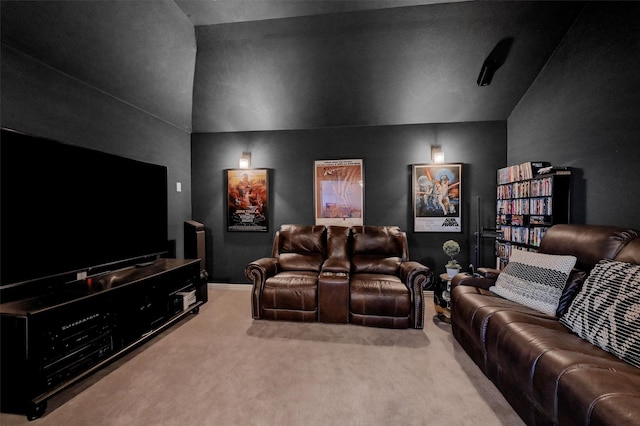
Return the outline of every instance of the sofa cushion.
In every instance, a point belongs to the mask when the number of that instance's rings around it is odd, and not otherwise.
[[[263,289],[262,301],[264,309],[307,311],[317,311],[317,288],[318,276],[316,273],[307,271],[285,271],[267,279]]]
[[[557,224],[547,230],[541,242],[539,249],[540,253],[563,255],[572,255],[577,257],[576,268],[589,271],[602,259],[613,259],[628,242],[640,237],[640,233],[632,229],[619,227],[595,225]]]
[[[493,314],[487,324],[486,331],[487,351],[486,358],[487,369],[486,374],[494,383],[503,384],[498,387],[510,394],[520,394],[517,399],[525,398],[549,419],[555,419],[555,401],[557,393],[557,383],[563,373],[573,368],[586,368],[592,365],[630,372],[638,369],[573,334],[554,317],[543,315],[536,316],[529,313],[503,310]],[[503,385],[509,380],[515,380],[511,387]]]
[[[608,260],[603,260],[594,268],[566,313],[559,321],[582,338],[599,347],[617,356],[636,367],[640,367],[640,265]]]
[[[559,300],[568,278],[576,262],[576,256],[553,255],[514,250],[510,257],[509,262],[497,279],[495,285],[490,288],[491,291],[505,298],[532,308],[549,315],[555,315],[558,306]]]
[[[378,255],[356,254],[351,258],[352,273],[368,273],[377,274],[398,275],[399,270],[401,263],[401,259],[398,257],[389,257]]]
[[[350,285],[350,309],[352,313],[364,315],[386,316],[393,317],[408,317],[411,312],[411,300],[409,290],[405,284],[395,275],[375,274],[356,274],[351,276]]]
[[[287,270],[304,271],[312,271],[319,272],[325,257],[325,248],[326,226],[292,225],[286,224],[281,226],[277,240],[277,254],[279,266],[279,271]]]
[[[324,259],[321,253],[281,253],[278,259],[279,269],[281,271],[285,271],[289,270],[294,271],[309,271],[320,272]]]
[[[640,375],[623,372],[594,365],[586,368],[580,368],[568,369],[558,380],[557,415],[557,424],[608,425],[626,425],[630,426],[640,424]]]
[[[386,257],[400,257],[405,261],[408,257],[406,251],[406,237],[399,227],[395,226],[352,226],[353,244],[352,250],[354,254],[372,254],[383,255]]]

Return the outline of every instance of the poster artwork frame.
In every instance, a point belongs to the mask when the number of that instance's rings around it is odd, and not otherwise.
[[[226,231],[231,232],[269,232],[270,214],[270,194],[269,169],[251,169],[226,169],[225,173],[227,192],[226,210],[227,222]]]
[[[337,159],[335,160],[314,160],[314,216],[316,225],[360,226],[364,225],[364,159]]]
[[[442,232],[459,233],[463,232],[463,163],[449,163],[445,164],[413,164],[412,169],[412,213],[414,225],[414,232]],[[441,197],[438,189],[443,187],[439,185],[447,185],[443,188],[447,196]]]

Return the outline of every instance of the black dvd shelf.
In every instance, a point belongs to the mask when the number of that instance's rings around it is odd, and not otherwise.
[[[570,223],[571,171],[564,168],[552,168],[547,162],[529,162],[500,169],[497,174],[496,205],[496,227],[499,231],[496,240],[496,247],[497,267],[501,269],[508,263],[509,256],[514,249],[536,251],[547,229],[555,224]]]

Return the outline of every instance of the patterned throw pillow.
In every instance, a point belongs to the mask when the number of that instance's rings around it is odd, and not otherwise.
[[[570,273],[576,262],[576,257],[572,256],[545,254],[520,250],[513,250],[507,265],[499,275],[495,284],[489,290],[507,299],[521,304],[549,315],[554,316],[558,306],[559,300]]]
[[[636,367],[640,367],[640,265],[614,261],[606,260],[596,265],[587,279],[565,315],[560,318],[560,322],[579,336],[602,349],[615,355]]]

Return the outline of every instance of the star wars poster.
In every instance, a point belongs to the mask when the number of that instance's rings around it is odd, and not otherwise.
[[[462,232],[461,210],[462,174],[462,164],[422,164],[413,166],[413,190],[414,232]]]
[[[269,229],[268,200],[268,169],[231,169],[227,171],[227,184],[228,188],[227,205],[227,231],[236,231],[243,232],[250,231],[267,232]]]

